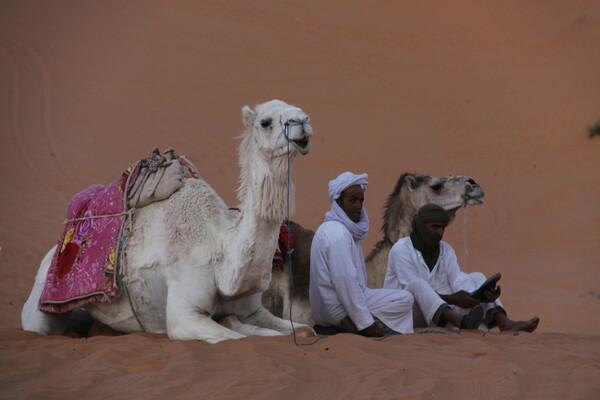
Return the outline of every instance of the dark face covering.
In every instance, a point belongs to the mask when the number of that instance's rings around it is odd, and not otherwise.
[[[442,238],[440,235],[431,233],[425,224],[432,222],[448,223],[450,218],[447,212],[443,208],[431,203],[423,206],[413,218],[412,225],[412,231],[410,235],[411,241],[415,249],[421,252],[426,263],[430,271],[433,269],[439,257],[440,251],[440,242]]]

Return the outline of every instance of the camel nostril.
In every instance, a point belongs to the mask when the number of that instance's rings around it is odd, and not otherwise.
[[[311,125],[310,125],[306,123],[302,125],[303,133],[306,137],[309,137],[313,135],[313,131]]]

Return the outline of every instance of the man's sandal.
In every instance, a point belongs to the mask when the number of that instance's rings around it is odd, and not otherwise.
[[[479,305],[471,309],[471,311],[462,318],[461,323],[460,329],[466,329],[473,330],[478,328],[483,321],[484,317],[484,311],[481,305]]]

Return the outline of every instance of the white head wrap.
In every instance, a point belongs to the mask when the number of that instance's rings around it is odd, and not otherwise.
[[[344,172],[335,179],[329,182],[329,195],[331,206],[331,210],[326,213],[325,217],[325,221],[336,221],[342,223],[351,233],[355,240],[362,240],[367,235],[369,228],[369,222],[367,214],[363,207],[360,221],[357,223],[353,222],[341,208],[336,201],[344,190],[355,185],[360,185],[363,190],[366,190],[368,183],[365,178],[368,178],[368,173],[357,175],[351,172]]]
[[[368,183],[365,179],[369,175],[365,173],[363,174],[357,175],[347,171],[341,174],[335,179],[329,182],[329,191],[330,203],[332,203],[339,198],[342,192],[349,187],[356,185],[360,185],[363,190],[366,190]]]

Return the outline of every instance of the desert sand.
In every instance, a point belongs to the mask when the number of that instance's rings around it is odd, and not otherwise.
[[[597,1],[403,2],[238,1],[152,2],[3,1],[0,5],[0,144],[4,154],[0,169],[0,399],[99,398],[221,398],[592,399],[600,397],[600,180],[600,137],[588,137],[589,128],[600,121],[600,5]],[[296,345],[292,336],[270,338],[254,337],[211,345],[201,342],[178,342],[153,333],[75,339],[63,336],[45,337],[21,330],[20,314],[42,257],[60,236],[66,204],[72,196],[93,183],[108,184],[133,162],[145,157],[153,147],[171,147],[188,156],[227,203],[235,206],[238,177],[237,138],[242,130],[240,109],[276,98],[303,108],[311,117],[315,133],[310,154],[294,163],[297,210],[292,219],[315,230],[328,207],[327,182],[345,170],[370,173],[366,205],[372,228],[362,247],[366,254],[379,239],[383,204],[402,172],[473,176],[486,191],[485,204],[460,210],[445,237],[455,248],[465,271],[502,272],[502,300],[512,319],[542,318],[535,333],[461,332],[458,336],[432,333],[396,336],[380,341],[345,334],[321,339],[313,345]]]

